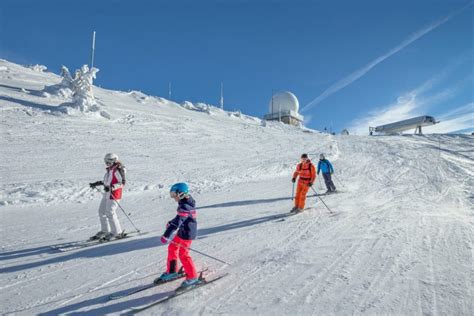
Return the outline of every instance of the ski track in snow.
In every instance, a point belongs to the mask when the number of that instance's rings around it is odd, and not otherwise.
[[[471,315],[473,310],[472,269],[473,264],[474,166],[473,136],[441,135],[383,137],[325,135],[273,123],[262,126],[261,120],[214,108],[208,113],[186,109],[170,101],[136,92],[118,92],[96,88],[94,92],[102,109],[110,115],[110,119],[90,114],[63,115],[54,109],[65,100],[55,96],[41,97],[42,87],[59,82],[58,77],[50,73],[38,73],[0,59],[1,154],[0,211],[2,215],[0,265],[1,313],[21,315],[94,314],[119,314],[162,297],[179,283],[172,283],[109,302],[108,296],[151,282],[164,268],[167,249],[158,242],[166,224],[175,214],[175,202],[168,198],[169,185],[178,181],[188,181],[198,204],[199,239],[193,242],[192,248],[232,263],[226,265],[192,252],[197,268],[209,267],[208,276],[231,272],[225,279],[150,309],[149,314],[311,315],[316,314],[356,315],[377,314]],[[100,179],[103,173],[102,159],[105,152],[118,152],[128,170],[128,183],[121,204],[145,235],[63,253],[52,250],[50,245],[85,239],[98,229],[97,209],[101,195],[88,189],[88,183]],[[333,162],[336,170],[334,181],[340,193],[321,197],[334,212],[333,217],[310,190],[305,213],[280,219],[292,206],[290,176],[302,152],[308,152],[316,164],[321,151]],[[130,225],[119,209],[122,226],[131,231]],[[314,187],[324,193],[322,176]]]

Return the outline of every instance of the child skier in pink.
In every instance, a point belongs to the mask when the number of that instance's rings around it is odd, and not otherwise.
[[[182,273],[178,267],[178,257],[183,267],[186,280],[181,284],[181,288],[192,286],[200,283],[193,261],[189,253],[189,249],[193,240],[197,235],[197,226],[195,205],[195,201],[188,193],[188,185],[185,183],[175,183],[170,190],[170,196],[178,202],[177,214],[175,218],[168,222],[166,230],[161,238],[161,242],[165,244],[170,241],[168,248],[167,269],[159,278],[155,279],[154,283],[159,283],[173,280],[182,276]],[[174,238],[170,240],[172,233],[177,230],[179,230]]]

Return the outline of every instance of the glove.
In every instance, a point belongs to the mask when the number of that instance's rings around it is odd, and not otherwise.
[[[108,186],[104,186],[104,190],[105,192],[109,192],[110,191],[110,187]]]
[[[162,244],[167,244],[168,240],[166,237],[162,236],[161,236],[160,240]]]
[[[313,186],[313,183],[309,183],[308,186],[311,187]]]
[[[291,182],[292,180],[292,183],[295,183],[296,182],[296,178],[292,178]]]
[[[103,182],[101,181],[97,181],[93,183],[89,183],[90,188],[95,188],[99,185],[103,185]]]

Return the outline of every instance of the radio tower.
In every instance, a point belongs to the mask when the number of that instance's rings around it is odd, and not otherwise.
[[[223,84],[221,81],[221,93],[220,102],[220,106],[223,111],[224,108],[224,103],[223,88]]]

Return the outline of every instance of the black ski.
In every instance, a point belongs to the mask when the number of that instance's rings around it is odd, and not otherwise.
[[[182,295],[199,288],[214,282],[228,275],[229,275],[229,273],[225,273],[210,280],[203,279],[203,282],[197,285],[193,286],[189,288],[181,289],[177,289],[169,295],[156,301],[140,307],[132,308],[131,312],[134,314],[137,313],[141,312],[148,309],[152,307],[168,301],[178,296]]]
[[[60,252],[66,252],[84,248],[98,245],[102,244],[121,240],[129,238],[134,237],[136,232],[131,232],[133,233],[128,233],[125,237],[118,239],[113,239],[108,241],[99,239],[91,240],[90,239],[86,240],[72,242],[55,245],[49,247]],[[141,232],[136,235],[142,235],[147,234],[146,232]]]
[[[113,294],[108,297],[109,300],[114,300],[123,298],[131,295],[137,293],[141,292],[159,285],[160,284],[149,283],[151,284],[144,285],[121,294]],[[173,281],[176,280],[175,278]]]
[[[141,286],[137,288],[132,289],[124,293],[120,294],[113,294],[109,296],[109,300],[114,300],[119,299],[138,293],[154,287],[180,279],[184,277],[185,277],[185,273],[181,269],[179,273],[180,273],[179,277],[176,278],[171,280],[166,281],[162,281],[158,283],[152,283]],[[198,272],[199,274],[208,270],[207,268],[203,270]]]
[[[300,213],[292,212],[287,212],[289,213],[280,214],[273,217],[277,220],[274,222],[281,222],[286,220],[286,218],[299,214]]]
[[[315,208],[313,207],[308,207],[303,210],[298,212],[291,212],[275,215],[274,218],[277,219],[275,222],[282,222],[286,220],[289,217],[304,213],[309,210]]]
[[[81,240],[83,241],[78,241],[61,244],[51,246],[49,247],[53,249],[60,252],[65,252],[92,246],[97,245],[101,243],[99,240]]]

